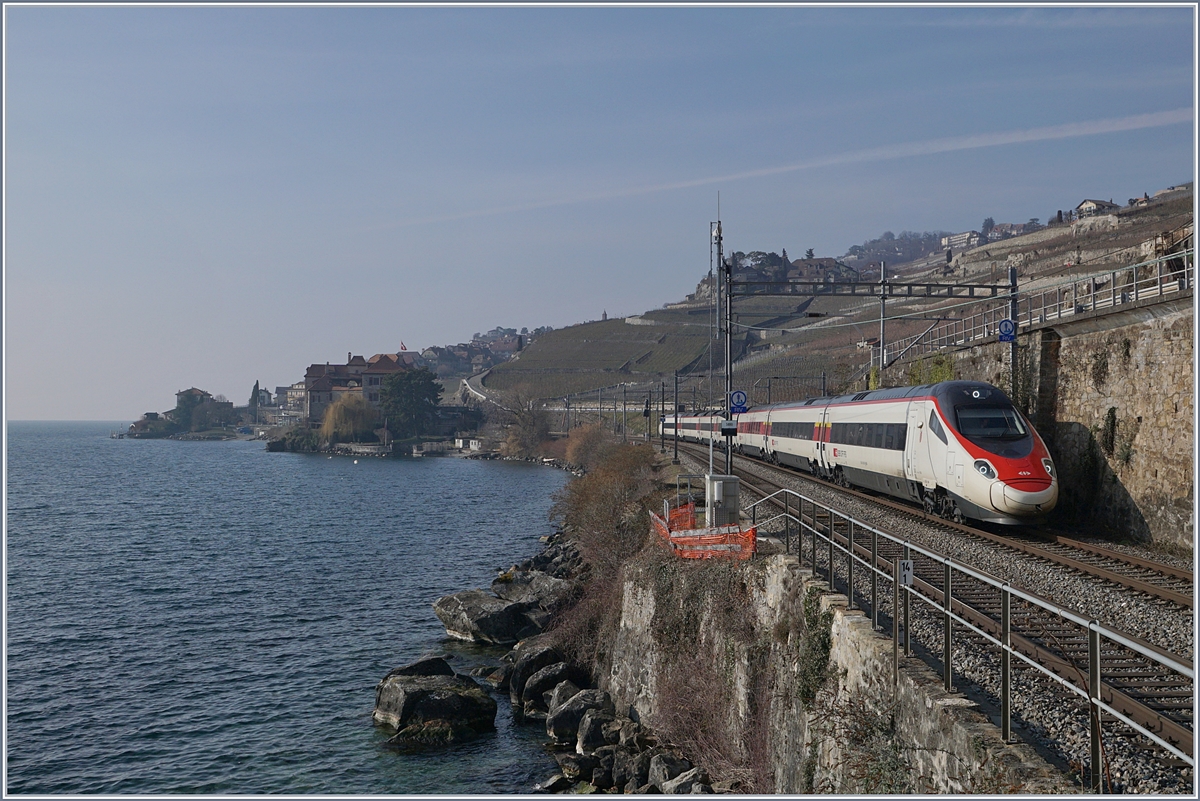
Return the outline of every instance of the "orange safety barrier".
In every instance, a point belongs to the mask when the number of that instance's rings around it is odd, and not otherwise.
[[[696,528],[696,509],[695,502],[689,502],[689,503],[670,510],[668,524],[669,529],[673,531],[681,529],[692,529]]]
[[[743,530],[740,526],[730,526],[702,529],[695,528],[695,504],[688,504],[692,508],[683,507],[669,512],[670,522],[688,520],[693,524],[688,528],[676,529],[660,516],[650,511],[651,520],[656,531],[679,557],[691,559],[732,558],[742,560],[750,558],[756,552],[757,538],[757,527]]]

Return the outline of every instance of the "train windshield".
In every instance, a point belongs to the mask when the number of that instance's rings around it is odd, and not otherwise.
[[[957,430],[969,440],[990,452],[1005,456],[1016,457],[1027,455],[1032,446],[1031,432],[1013,406],[964,406],[956,408]]]
[[[969,439],[984,438],[1014,440],[1024,438],[1029,433],[1014,408],[961,407],[957,411],[958,430]]]

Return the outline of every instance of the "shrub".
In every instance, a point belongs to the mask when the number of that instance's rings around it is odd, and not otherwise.
[[[377,415],[373,407],[359,395],[345,395],[329,406],[325,411],[318,439],[325,443],[374,441],[376,438],[373,431],[376,427]]]
[[[570,482],[556,496],[551,515],[561,521],[571,538],[578,546],[590,573],[582,596],[574,606],[557,617],[553,626],[560,648],[582,665],[602,665],[612,638],[603,633],[613,631],[619,617],[621,591],[619,577],[623,564],[646,546],[649,537],[648,510],[661,503],[662,493],[656,490],[652,479],[655,454],[650,447],[625,445],[612,447],[605,457],[587,474]]]
[[[297,424],[286,430],[282,437],[267,442],[267,451],[315,452],[320,449],[317,433],[303,424]]]
[[[615,444],[604,435],[599,424],[591,424],[574,428],[568,435],[565,454],[568,462],[573,465],[589,470],[602,462],[611,451]]]

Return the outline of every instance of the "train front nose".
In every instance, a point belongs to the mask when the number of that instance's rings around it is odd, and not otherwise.
[[[1058,491],[1055,479],[1016,479],[1007,481],[997,481],[992,484],[990,501],[996,510],[1010,514],[1024,516],[1035,516],[1049,512],[1056,506]]]

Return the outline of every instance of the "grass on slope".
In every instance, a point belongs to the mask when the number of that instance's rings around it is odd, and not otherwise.
[[[544,334],[515,360],[496,366],[483,382],[490,389],[504,390],[522,386],[539,397],[554,397],[628,381],[644,380],[651,375],[669,374],[692,363],[705,353],[708,346],[708,328],[703,326],[630,325],[620,319],[576,325]]]

